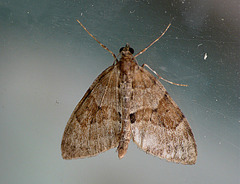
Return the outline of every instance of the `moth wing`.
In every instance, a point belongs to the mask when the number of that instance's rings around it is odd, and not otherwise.
[[[133,80],[133,99],[131,104],[130,113],[132,136],[133,140],[137,145],[138,147],[151,154],[170,161],[183,164],[195,164],[197,156],[197,150],[195,140],[191,129],[187,120],[177,105],[169,95],[161,83],[152,74],[142,67],[139,67],[135,72]]]
[[[63,136],[61,145],[62,157],[65,159],[82,158],[94,156],[100,153],[108,150],[117,146],[118,145],[120,133],[121,129],[120,118],[118,114],[118,90],[117,86],[118,86],[119,73],[116,64],[108,68],[100,74],[90,87],[81,100],[75,108],[66,126]]]

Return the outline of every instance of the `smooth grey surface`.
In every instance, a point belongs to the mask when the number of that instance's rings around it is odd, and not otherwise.
[[[240,157],[240,80],[239,29],[240,23],[239,0],[219,1],[215,0],[207,1],[156,1],[128,1],[124,0],[114,1],[59,1],[0,0],[0,137],[0,183],[17,184],[33,183],[37,184],[48,183],[88,184],[99,183],[107,184],[132,183],[165,183],[194,184],[207,183],[214,184],[239,183]],[[110,150],[93,158],[66,161],[61,158],[60,145],[63,132],[68,119],[75,106],[96,77],[113,62],[112,56],[98,45],[81,27],[76,21],[77,17],[88,29],[95,36],[112,51],[117,54],[120,47],[124,46],[127,42],[138,52],[160,35],[171,20],[172,25],[166,35],[142,55],[137,58],[139,64],[146,63],[155,70],[163,77],[174,82],[188,84],[190,87],[179,87],[162,82],[188,119],[196,139],[198,147],[198,157],[196,165],[188,166],[171,163],[146,154],[131,143],[128,152],[122,160],[118,159],[115,149]]]

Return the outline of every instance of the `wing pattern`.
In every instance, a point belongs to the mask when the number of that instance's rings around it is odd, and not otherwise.
[[[118,88],[119,78],[119,70],[117,65],[113,65],[108,68],[99,75],[85,94],[82,99],[75,108],[69,120],[65,129],[62,141],[61,147],[62,153],[62,157],[65,159],[82,158],[94,156],[100,153],[108,150],[117,146],[119,142],[121,129],[120,117],[118,112],[119,94]]]
[[[135,74],[133,80],[133,91],[132,98],[133,98],[130,110],[131,125],[133,141],[142,149],[148,153],[173,162],[185,164],[192,164],[196,163],[197,151],[195,140],[188,122],[187,120],[177,105],[169,95],[161,83],[149,72],[140,66],[139,69],[135,70]]]

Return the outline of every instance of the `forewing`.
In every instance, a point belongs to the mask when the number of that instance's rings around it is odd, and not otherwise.
[[[149,72],[140,66],[135,72],[133,80],[132,102],[130,112],[131,125],[133,141],[142,149],[148,153],[173,162],[185,164],[195,164],[197,155],[197,150],[195,140],[188,122],[187,120],[177,105],[169,95],[161,83]]]
[[[94,156],[101,152],[103,152],[115,147],[118,145],[121,128],[120,119],[118,111],[118,87],[119,71],[117,66],[113,65],[108,68],[99,75],[85,94],[74,110],[66,126],[62,140],[61,148],[62,152],[62,157],[65,159],[82,158]]]

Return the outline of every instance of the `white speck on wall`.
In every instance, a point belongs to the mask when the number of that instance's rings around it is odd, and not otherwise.
[[[204,60],[206,60],[208,56],[206,52],[204,55]]]

